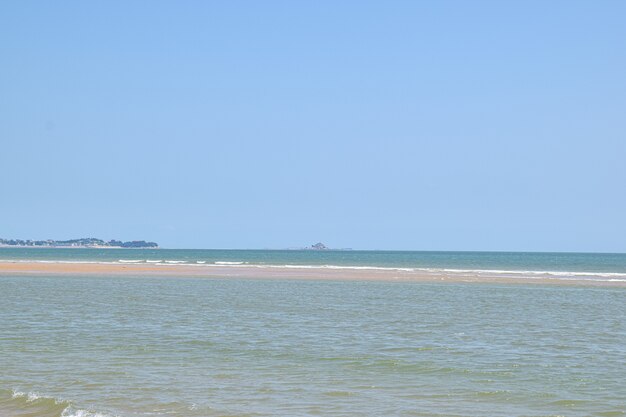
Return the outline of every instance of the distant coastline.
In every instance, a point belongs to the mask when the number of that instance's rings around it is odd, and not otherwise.
[[[107,241],[96,238],[78,238],[80,239],[62,240],[34,240],[12,239],[0,239],[0,247],[11,247],[36,248],[40,247],[53,248],[126,248],[130,249],[135,248],[147,249],[152,248],[156,249],[159,248],[158,243],[141,240],[139,241],[129,241],[111,240]]]

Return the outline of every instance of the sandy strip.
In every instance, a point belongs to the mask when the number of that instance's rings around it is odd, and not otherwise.
[[[568,285],[614,287],[626,287],[626,281],[591,280],[574,277],[570,279],[519,275],[513,276],[497,273],[440,272],[367,269],[340,269],[284,267],[272,267],[205,265],[191,265],[187,264],[161,265],[103,263],[56,263],[18,261],[20,262],[2,261],[0,265],[0,276],[19,275],[44,275],[99,276],[108,275],[189,277],[210,278],[284,279],[320,280],[373,281],[410,282],[448,282],[457,283],[461,282],[484,283]]]

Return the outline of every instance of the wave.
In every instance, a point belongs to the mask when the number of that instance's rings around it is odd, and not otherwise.
[[[626,273],[622,272],[610,272],[564,271],[532,270],[507,270],[485,269],[459,269],[437,268],[416,268],[415,271],[426,271],[450,273],[484,274],[515,275],[532,275],[543,276],[566,277],[622,277],[626,278]]]
[[[572,271],[530,270],[484,269],[442,268],[382,266],[366,265],[311,265],[289,264],[272,264],[250,263],[242,261],[216,261],[212,264],[202,260],[191,261],[175,260],[163,260],[121,259],[117,261],[83,261],[61,260],[0,260],[3,263],[42,263],[65,264],[101,264],[108,265],[149,263],[156,266],[177,265],[192,266],[208,268],[230,268],[293,269],[320,269],[366,271],[386,271],[402,273],[421,273],[431,275],[468,275],[484,277],[499,277],[509,278],[524,277],[530,279],[540,279],[544,278],[567,280],[592,280],[612,282],[626,282],[626,272]]]
[[[236,267],[263,268],[290,269],[321,269],[344,270],[369,271],[381,271],[415,273],[422,273],[436,275],[471,275],[487,277],[518,277],[535,278],[539,279],[544,278],[550,278],[568,280],[598,280],[614,282],[626,282],[626,273],[618,272],[596,272],[564,271],[530,270],[508,270],[474,269],[427,268],[388,267],[372,266],[354,266],[332,265],[300,265],[288,264],[282,265],[260,264],[243,264],[233,265],[221,264],[225,267],[231,266]]]
[[[0,390],[0,415],[21,415],[39,417],[113,417],[113,414],[103,412],[79,407],[71,401],[44,395],[34,392],[24,392],[16,390]]]
[[[549,276],[558,277],[585,278],[583,277],[599,277],[606,278],[613,277],[626,279],[626,273],[620,272],[591,272],[569,271],[526,270],[506,270],[484,269],[461,269],[439,268],[418,268],[396,267],[364,266],[322,265],[304,265],[286,264],[282,265],[262,264],[246,264],[244,265],[220,265],[223,266],[235,266],[255,268],[305,269],[323,269],[377,271],[387,271],[441,274],[447,274],[496,275],[500,276],[505,275],[531,275],[541,277]],[[614,279],[613,280],[620,281],[620,279]]]

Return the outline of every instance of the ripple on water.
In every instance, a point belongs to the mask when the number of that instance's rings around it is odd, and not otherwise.
[[[106,415],[128,417],[166,416],[171,417],[338,415],[344,417],[371,415],[467,416],[504,415],[624,416],[623,365],[626,361],[626,313],[623,289],[428,284],[220,280],[109,277],[105,279],[71,277],[0,277],[0,389],[10,389],[0,394],[0,416],[67,417]]]

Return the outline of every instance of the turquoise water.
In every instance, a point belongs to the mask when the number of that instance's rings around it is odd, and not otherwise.
[[[135,277],[0,277],[0,417],[84,416],[403,416],[626,416],[626,291],[621,288],[562,287],[521,285],[287,281]]]
[[[578,253],[535,253],[513,252],[428,252],[406,251],[313,251],[291,250],[185,250],[163,249],[152,250],[136,249],[62,249],[40,248],[0,248],[0,260],[23,260],[101,262],[138,261],[184,262],[189,263],[205,262],[209,264],[226,262],[261,265],[356,266],[410,268],[533,271],[556,271],[614,273],[626,274],[626,254]]]

